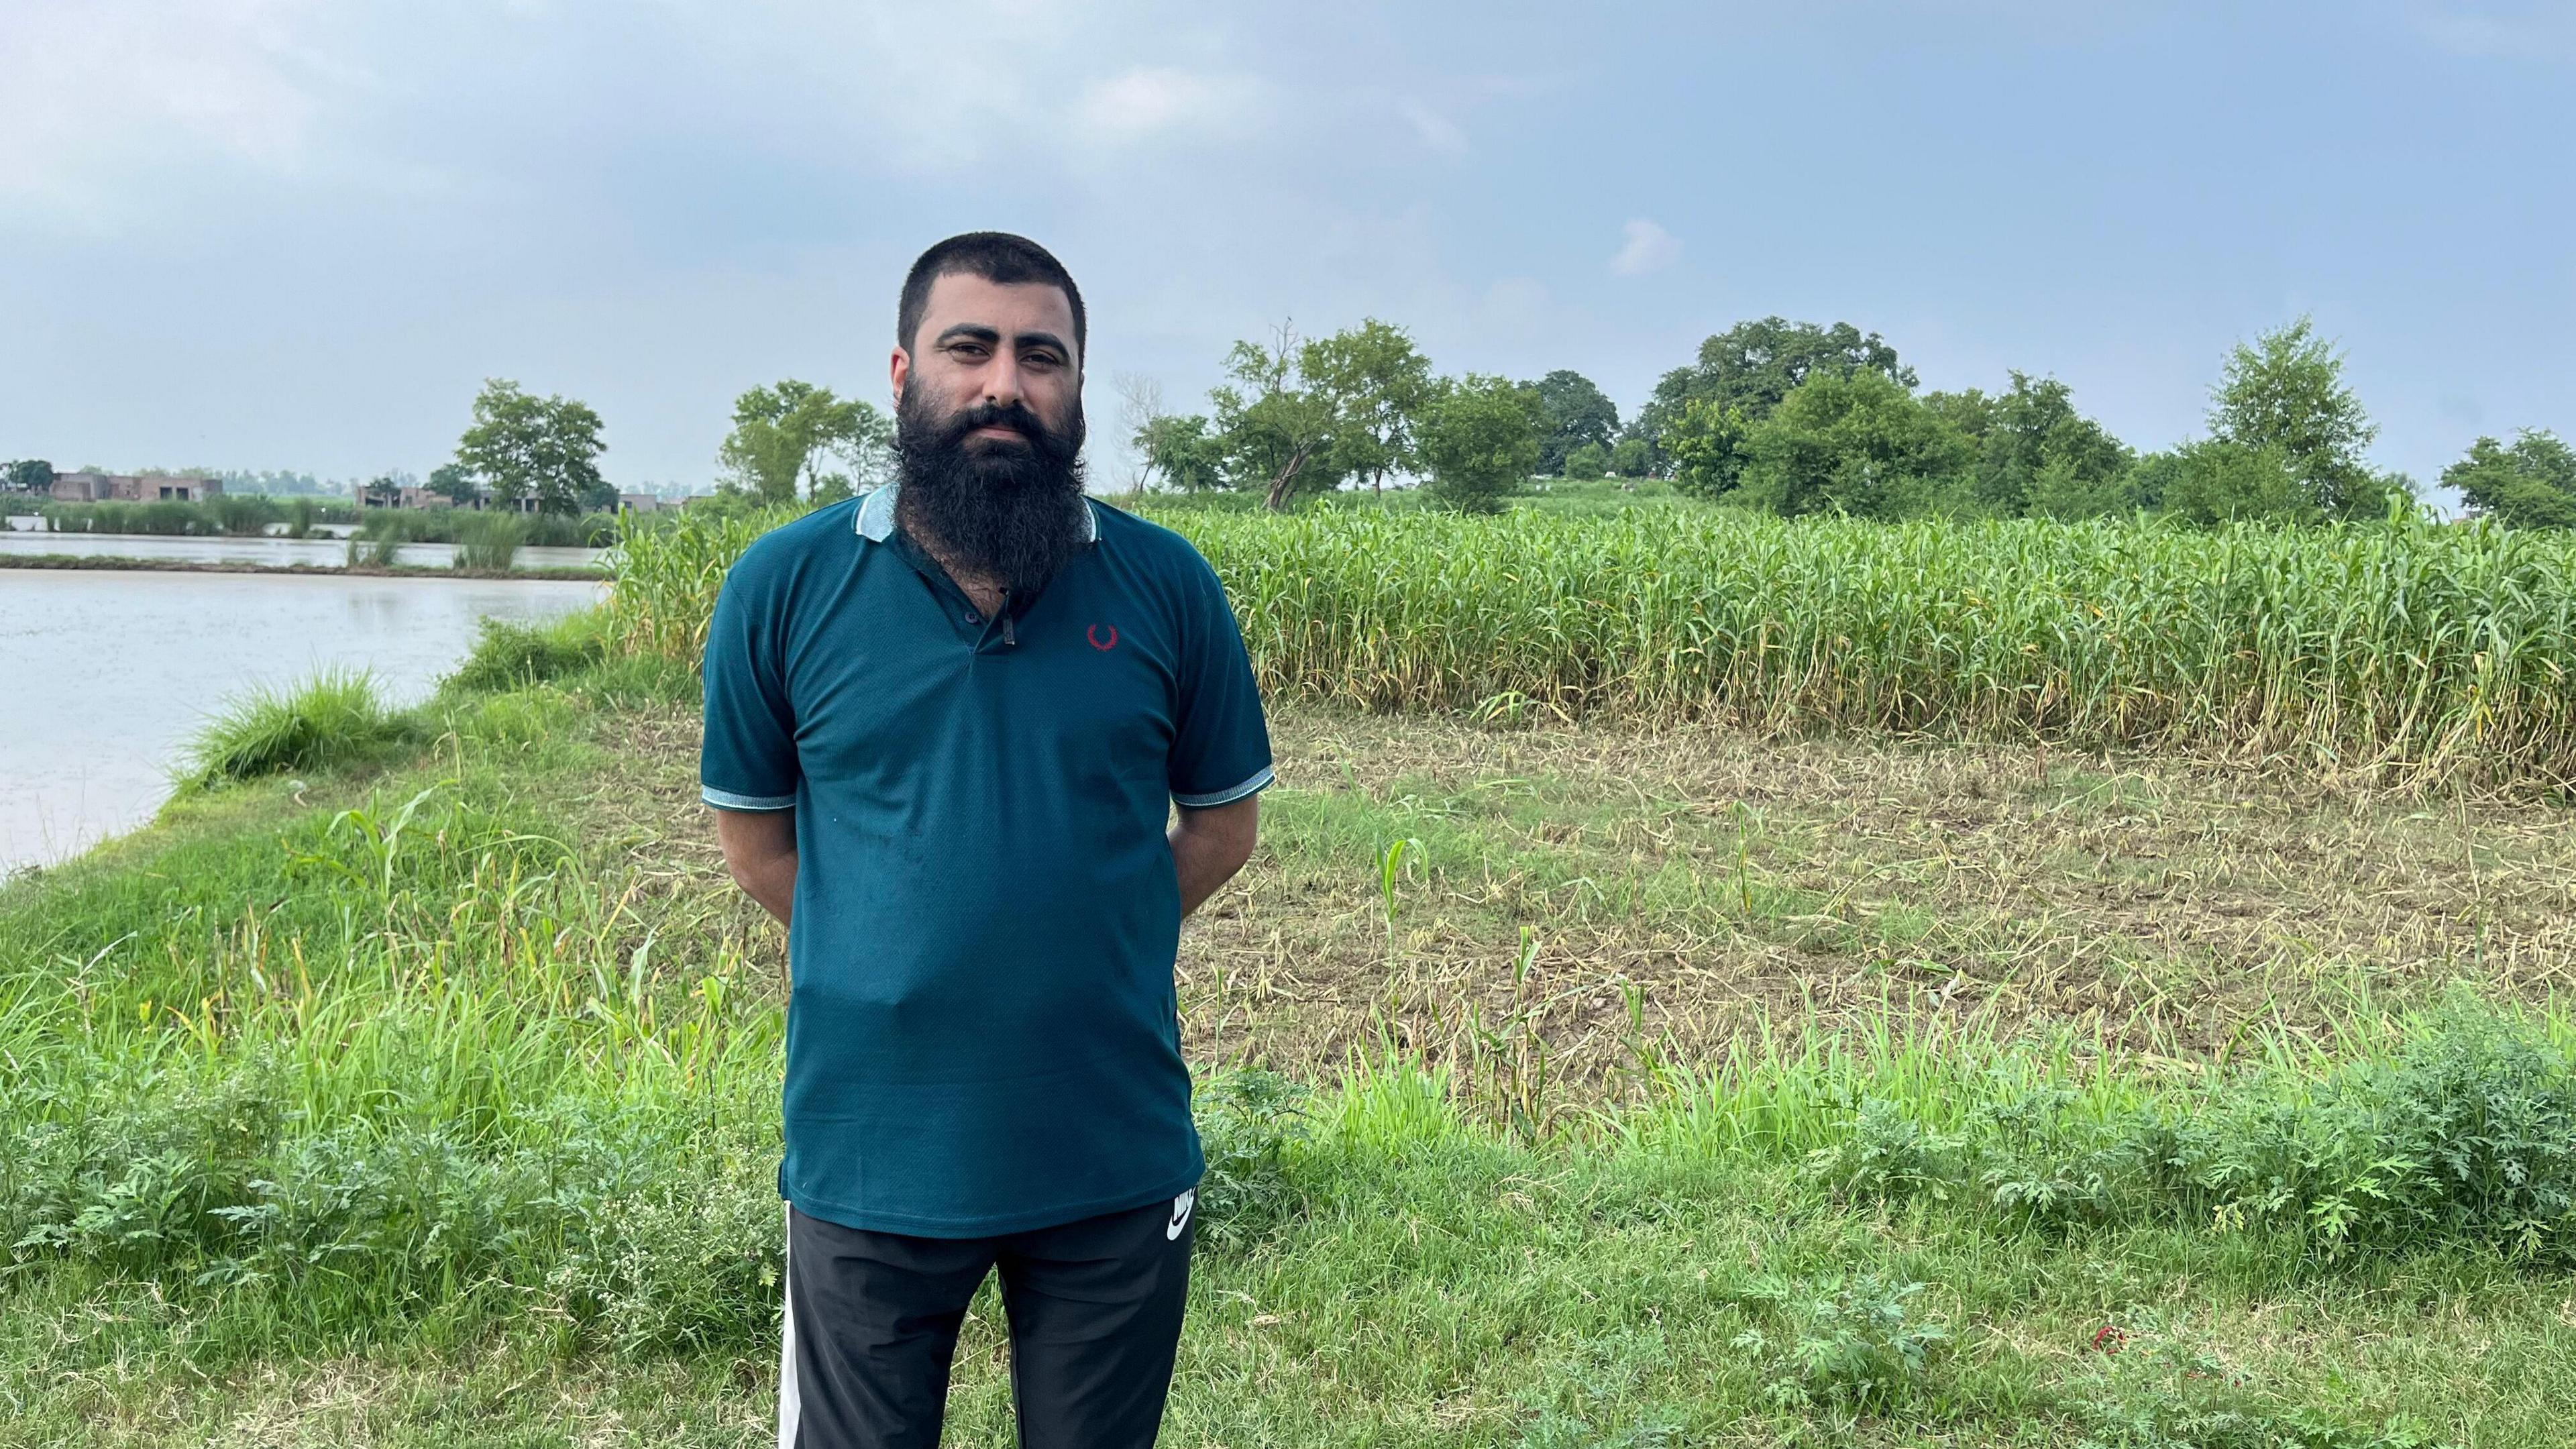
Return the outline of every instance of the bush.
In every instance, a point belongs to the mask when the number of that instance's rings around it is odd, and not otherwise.
[[[542,627],[494,618],[483,619],[475,647],[446,681],[450,688],[474,691],[498,691],[522,688],[578,672],[601,661],[604,653],[592,619],[586,615]]]
[[[1767,1381],[1766,1394],[1780,1408],[1798,1410],[1823,1405],[1881,1414],[1896,1408],[1925,1382],[1937,1356],[1950,1339],[1945,1325],[1920,1317],[1913,1302],[1927,1286],[1918,1282],[1895,1283],[1866,1272],[1797,1286],[1773,1293],[1783,1325],[1770,1334],[1756,1328],[1736,1337],[1733,1346],[1751,1355]]]
[[[517,517],[506,514],[474,514],[458,528],[454,567],[506,573],[511,568],[517,551],[526,536],[526,529]]]
[[[2164,1222],[2278,1231],[2323,1259],[2459,1242],[2550,1267],[2576,1264],[2576,1057],[2526,1024],[2469,1003],[2449,1008],[2387,1058],[2353,1063],[2311,1082],[2276,1071],[2228,1079],[2193,1100],[2157,1100],[2109,1117],[2087,1116],[2064,1088],[2020,1092],[1979,1108],[1955,1137],[1921,1128],[1891,1102],[1865,1099],[1852,1110],[1844,1139],[1811,1157],[1811,1170],[1846,1194],[1895,1201],[1924,1197],[1960,1200],[2022,1227],[2052,1229],[2078,1222]]]
[[[197,733],[184,750],[183,781],[200,789],[281,772],[344,768],[380,760],[410,736],[411,720],[383,704],[371,674],[333,669],[292,690],[260,686],[233,697]]]

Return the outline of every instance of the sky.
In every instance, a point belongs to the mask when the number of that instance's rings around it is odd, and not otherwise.
[[[1589,375],[1628,413],[1711,332],[1770,313],[1883,333],[1929,388],[2004,387],[2011,368],[2065,379],[2078,404],[2142,449],[2195,436],[2229,346],[2306,313],[2347,351],[2349,378],[2381,428],[2373,457],[2428,483],[2478,435],[2576,426],[2576,0],[2378,0],[2150,5],[2107,0],[1809,0],[1803,4],[1166,4],[1151,0],[448,0],[436,6],[285,0],[9,0],[0,9],[0,453],[74,465],[424,474],[448,457],[483,378],[584,399],[606,419],[605,473],[623,487],[709,486],[735,394],[789,376],[883,402],[896,292],[908,261],[939,236],[986,227],[1028,233],[1064,259],[1088,301],[1095,480],[1118,481],[1117,380],[1151,378],[1174,411],[1199,407],[1230,341],[1384,319],[1407,327],[1443,372]]]

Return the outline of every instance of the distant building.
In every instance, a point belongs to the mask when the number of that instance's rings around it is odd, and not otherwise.
[[[618,495],[618,511],[624,512],[629,511],[643,513],[655,512],[665,506],[663,501],[658,495],[650,493],[622,492]]]
[[[362,484],[356,489],[360,508],[427,509],[455,507],[455,501],[446,495],[422,486]]]
[[[220,481],[195,475],[115,475],[91,472],[57,473],[49,495],[56,502],[83,503],[114,501],[166,501],[203,502],[223,492]]]

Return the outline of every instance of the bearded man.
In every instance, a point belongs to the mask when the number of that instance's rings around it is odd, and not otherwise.
[[[782,1449],[936,1445],[958,1328],[979,1284],[999,1271],[1020,1443],[1030,1449],[1149,1446],[1158,1430],[1181,1326],[1201,1159],[1179,1039],[1174,968],[1180,922],[1248,860],[1272,757],[1252,670],[1221,584],[1186,540],[1083,494],[1081,378],[1087,323],[1078,288],[1055,257],[1024,237],[979,232],[942,241],[916,261],[901,290],[892,363],[900,480],[772,531],[750,547],[725,580],[706,648],[702,787],[733,879],[788,928],[790,971],[781,1194],[789,1206],[779,1426]]]

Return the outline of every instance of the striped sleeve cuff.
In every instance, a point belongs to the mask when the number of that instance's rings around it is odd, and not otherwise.
[[[718,809],[734,811],[775,811],[795,808],[796,798],[793,794],[782,796],[754,796],[734,793],[702,785],[702,798],[706,804]]]
[[[1272,768],[1265,766],[1249,779],[1229,789],[1203,794],[1183,794],[1175,792],[1172,797],[1176,804],[1188,808],[1209,808],[1226,804],[1248,797],[1273,783],[1275,777]]]

